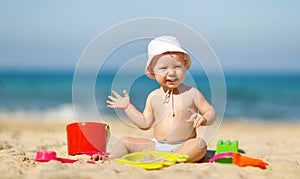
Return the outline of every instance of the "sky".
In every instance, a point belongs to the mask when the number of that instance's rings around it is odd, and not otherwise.
[[[120,1],[112,0],[103,1],[49,0],[42,1],[34,0],[22,1],[18,0],[0,1],[0,71],[28,70],[39,71],[49,70],[58,71],[73,71],[82,53],[92,39],[105,30],[119,23],[138,18],[149,17],[157,17],[171,19],[186,25],[202,35],[212,48],[219,60],[224,72],[261,72],[284,73],[300,73],[300,67],[300,0],[267,0],[263,1],[259,0],[246,1],[238,0],[199,1],[193,0],[153,0],[149,1],[133,0]]]

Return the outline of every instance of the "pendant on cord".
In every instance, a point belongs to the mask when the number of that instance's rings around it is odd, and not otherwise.
[[[175,117],[174,106],[174,102],[173,89],[168,88],[165,94],[165,97],[163,102],[164,104],[169,103],[169,102],[171,98],[172,112],[172,117]]]

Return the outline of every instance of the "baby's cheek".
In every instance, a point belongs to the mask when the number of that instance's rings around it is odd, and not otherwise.
[[[157,80],[162,80],[166,77],[161,73],[159,73],[155,74],[156,81]]]
[[[157,70],[156,72],[155,70],[155,75],[164,76],[165,72],[165,70]]]

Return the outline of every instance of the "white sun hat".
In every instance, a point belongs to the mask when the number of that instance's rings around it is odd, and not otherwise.
[[[187,70],[189,68],[191,64],[191,60],[189,55],[188,54],[181,46],[177,38],[176,38],[172,36],[160,36],[150,41],[150,42],[148,46],[148,59],[145,70],[145,74],[150,78],[154,79],[154,77],[153,73],[149,70],[149,66],[155,56],[158,55],[162,54],[166,52],[181,52],[186,54],[186,59],[184,60],[187,60],[186,66]]]

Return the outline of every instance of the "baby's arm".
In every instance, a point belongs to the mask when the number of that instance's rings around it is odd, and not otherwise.
[[[132,122],[138,127],[145,130],[150,128],[152,125],[154,121],[154,119],[151,106],[150,103],[150,99],[148,96],[146,103],[145,109],[143,113],[137,110],[133,104],[131,104],[129,95],[125,89],[123,92],[124,96],[125,97],[123,97],[117,93],[118,92],[112,91],[112,92],[115,97],[111,96],[108,96],[109,100],[107,102],[109,108],[117,108],[123,110]]]
[[[192,122],[195,124],[192,126],[197,127],[198,127],[201,125],[210,125],[214,123],[216,117],[216,113],[214,109],[208,102],[200,91],[195,88],[192,89],[194,90],[193,95],[194,103],[197,109],[198,111],[199,109],[200,114],[195,111],[192,109],[189,110],[193,113],[193,114],[189,120],[188,121],[188,122]]]

